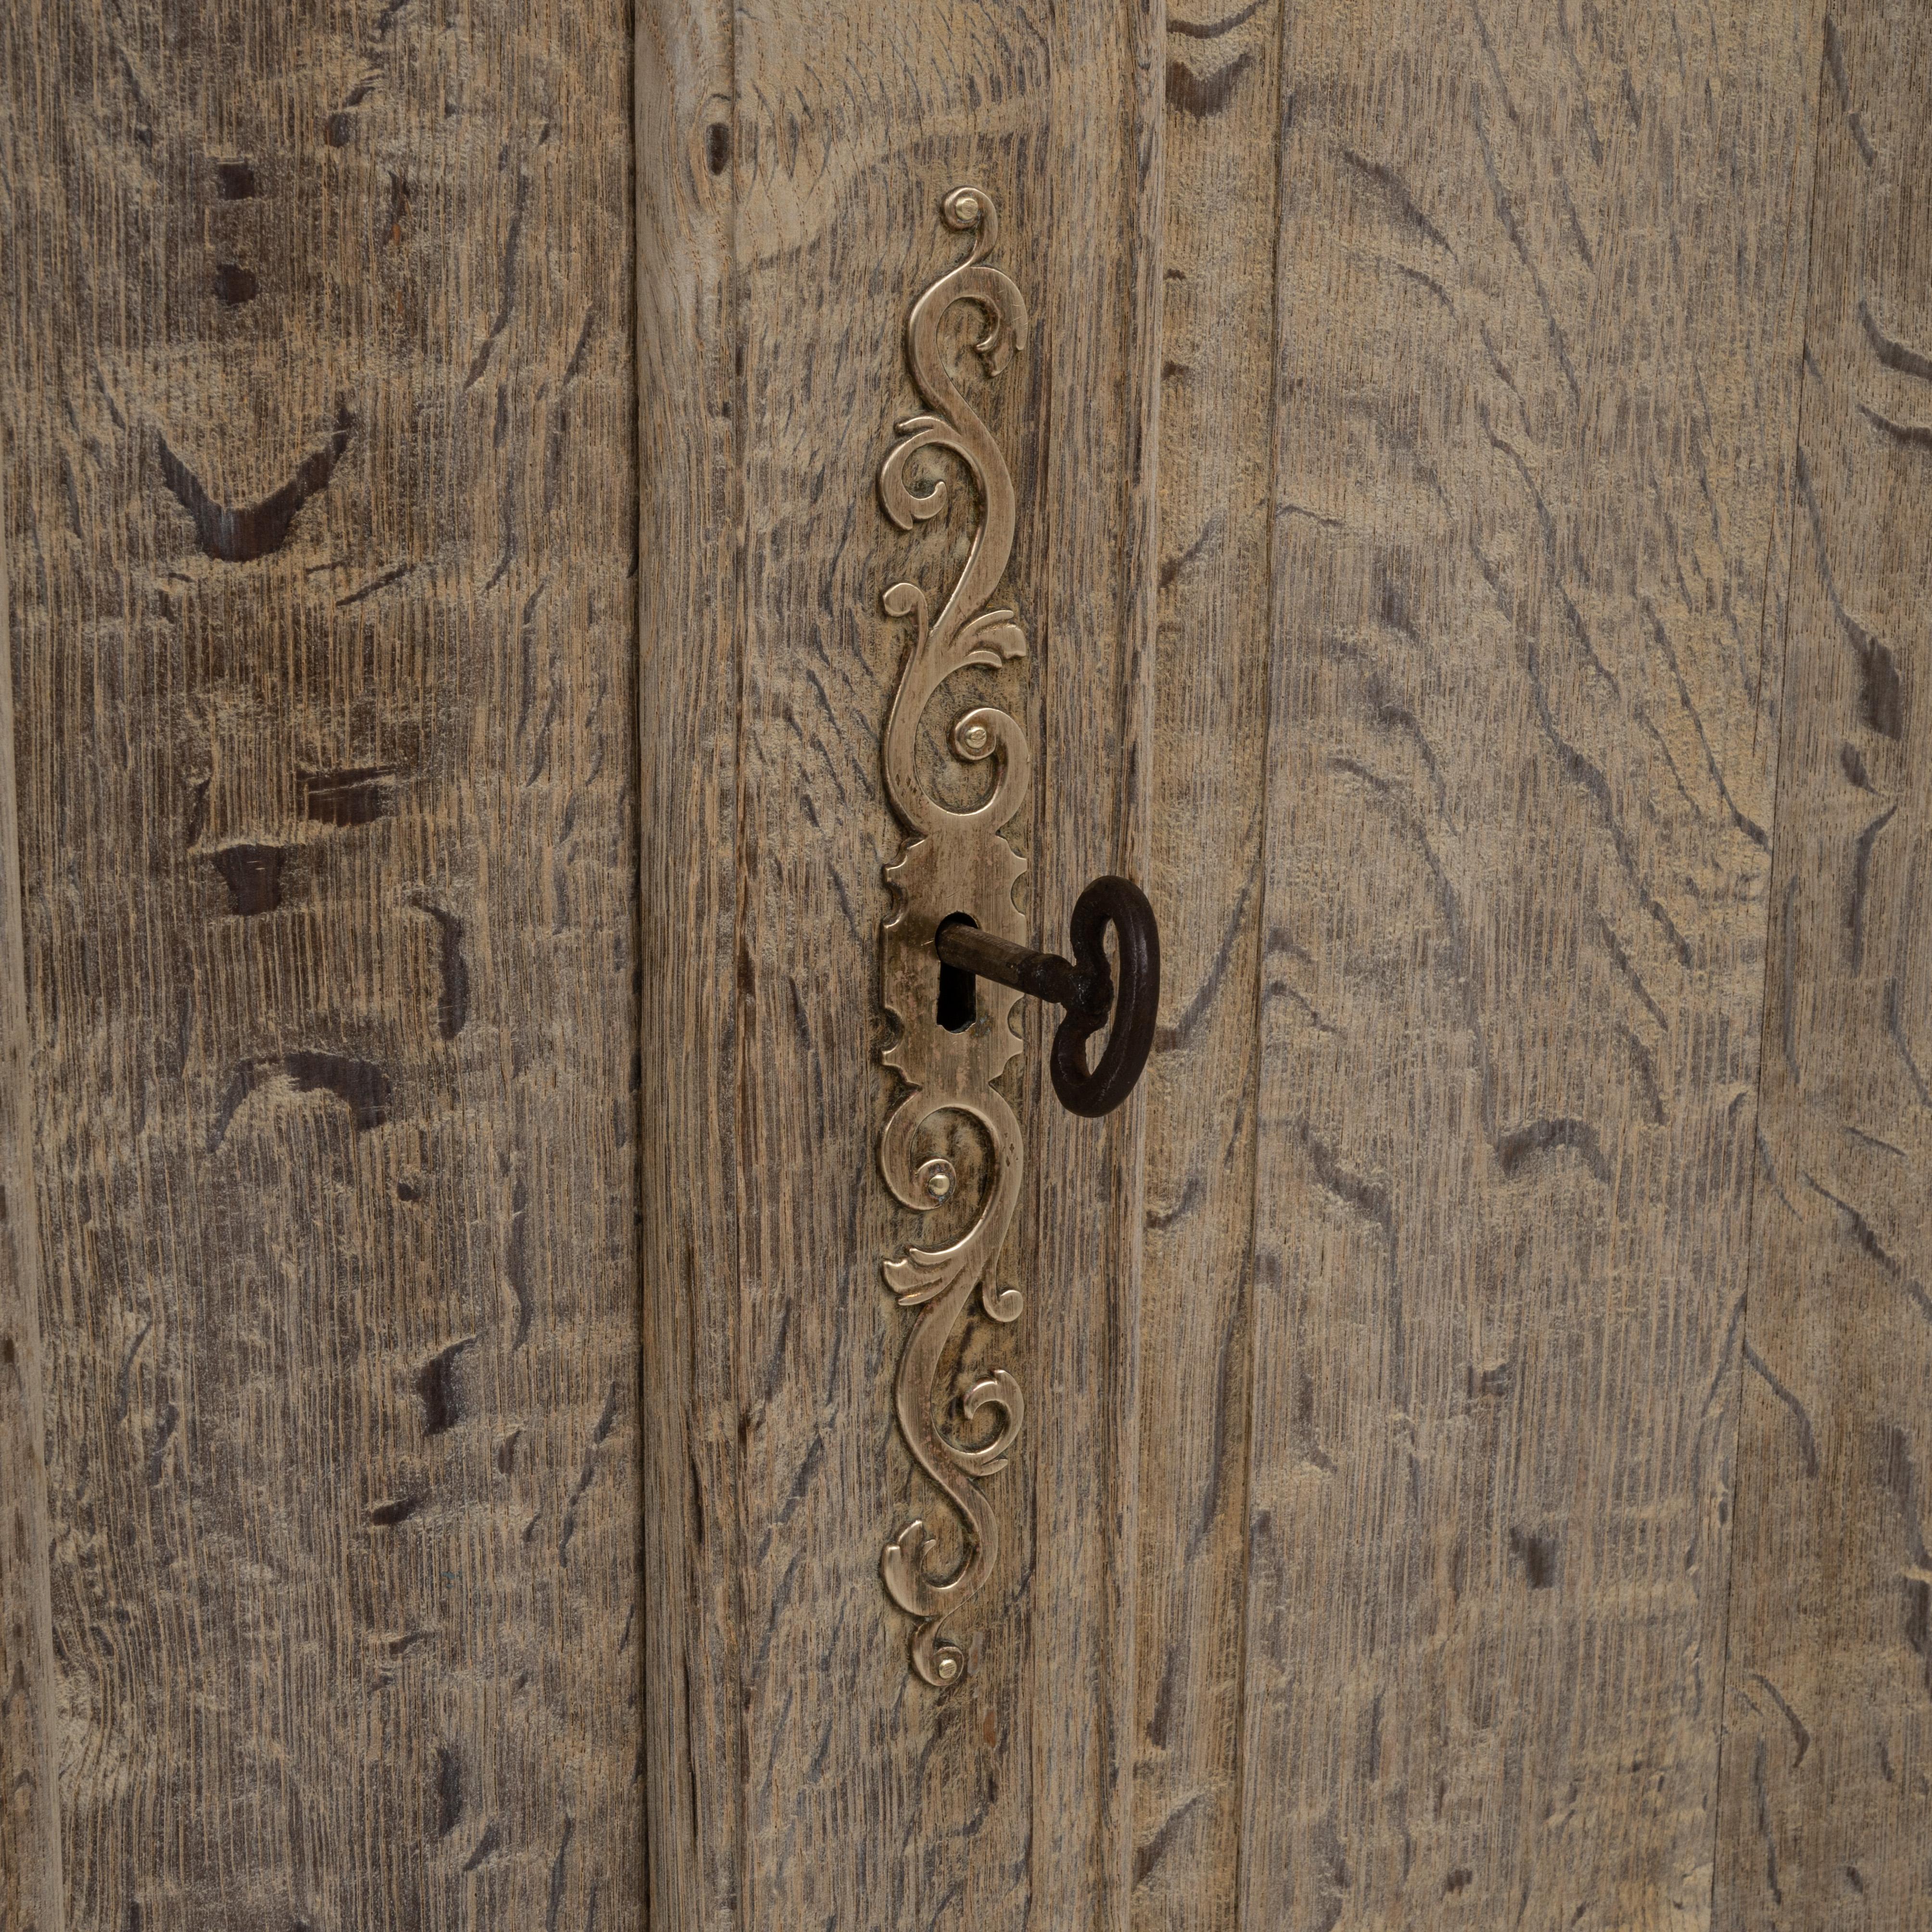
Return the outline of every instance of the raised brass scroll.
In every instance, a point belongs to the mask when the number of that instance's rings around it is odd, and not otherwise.
[[[1012,610],[985,608],[1007,567],[1016,527],[1015,487],[999,448],[943,364],[942,320],[956,303],[974,304],[984,320],[974,347],[992,377],[1027,344],[1028,309],[1016,284],[986,262],[999,240],[997,211],[984,190],[965,185],[944,198],[944,220],[972,238],[968,259],[937,279],[912,306],[907,326],[908,362],[927,411],[902,421],[878,478],[885,512],[905,531],[942,510],[949,484],[912,470],[920,452],[943,452],[965,466],[976,494],[980,518],[965,564],[935,619],[920,586],[899,580],[884,592],[884,610],[914,629],[884,736],[886,793],[909,837],[885,874],[900,904],[883,932],[884,1004],[899,1023],[898,1040],[883,1056],[912,1088],[893,1112],[880,1138],[880,1162],[890,1189],[906,1207],[928,1213],[952,1196],[959,1176],[944,1159],[913,1160],[920,1129],[947,1110],[970,1116],[986,1133],[992,1156],[977,1213],[964,1235],[943,1248],[911,1245],[883,1269],[901,1306],[920,1311],[904,1346],[896,1382],[897,1420],[911,1454],[959,1518],[966,1553],[950,1575],[928,1569],[938,1545],[922,1517],[910,1522],[885,1548],[883,1580],[895,1604],[919,1622],[910,1646],[913,1667],[928,1684],[944,1687],[963,1675],[964,1652],[940,1636],[943,1625],[985,1584],[997,1562],[1000,1522],[980,1484],[1003,1468],[1023,1424],[1022,1391],[1004,1369],[973,1382],[957,1400],[958,1422],[994,1428],[991,1439],[968,1448],[942,1423],[938,1383],[949,1342],[977,1288],[987,1315],[1009,1324],[1022,1312],[1019,1292],[997,1288],[993,1271],[1019,1200],[1023,1155],[1018,1121],[994,1083],[1021,1048],[1011,1022],[1019,993],[982,978],[976,1018],[959,1032],[938,1024],[938,926],[963,914],[988,933],[1023,942],[1028,924],[1012,895],[1027,864],[1002,834],[1026,800],[1031,754],[1020,723],[996,706],[972,706],[953,721],[948,742],[962,760],[993,763],[992,789],[976,809],[950,811],[922,789],[915,765],[916,733],[928,704],[946,680],[969,664],[996,668],[1024,655],[1027,641]]]

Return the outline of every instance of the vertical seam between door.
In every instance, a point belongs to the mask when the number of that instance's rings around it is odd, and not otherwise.
[[[1270,385],[1268,514],[1263,594],[1267,600],[1265,632],[1268,662],[1262,762],[1262,800],[1257,856],[1258,892],[1254,1006],[1256,1046],[1246,1103],[1255,1110],[1249,1161],[1250,1226],[1244,1269],[1246,1303],[1247,1403],[1242,1478],[1241,1609],[1237,1643],[1235,1792],[1237,1828],[1234,1900],[1236,1931],[1248,1923],[1247,1873],[1250,1838],[1248,1778],[1250,1633],[1252,1618],[1252,1487],[1258,1426],[1256,1304],[1261,1213],[1259,1172],[1263,1133],[1258,1109],[1267,1058],[1266,988],[1270,911],[1270,798],[1277,702],[1282,683],[1279,663],[1276,590],[1282,404],[1283,214],[1289,157],[1286,118],[1290,8],[1282,0],[1276,29],[1274,127],[1277,160],[1270,225],[1275,242],[1270,258]]]

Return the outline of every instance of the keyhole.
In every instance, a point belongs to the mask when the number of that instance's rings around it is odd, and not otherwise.
[[[936,1014],[937,1024],[943,1029],[957,1034],[970,1029],[977,1018],[976,976],[969,970],[940,961]],[[976,928],[976,922],[968,915],[960,914],[949,916],[938,928],[939,932],[959,924]]]

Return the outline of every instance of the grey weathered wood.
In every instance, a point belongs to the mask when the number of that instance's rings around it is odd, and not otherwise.
[[[22,944],[11,662],[0,664],[0,1055],[4,1055],[4,1088],[0,1088],[0,1925],[24,1932],[59,1932],[63,1922],[56,1730],[57,1714],[50,1578],[42,1355],[38,1304],[40,1252],[31,1139],[28,1084],[33,1062]],[[8,553],[11,549],[4,476],[0,474],[0,639],[10,634]]]
[[[1722,7],[1688,22],[1642,4],[1589,10],[1512,5],[1286,12],[1273,653],[1253,1411],[1242,1922],[1256,1926],[1698,1922],[1709,1912],[1732,1413],[1744,1281],[1768,851],[1772,710],[1790,467],[1816,43],[1808,7]]]
[[[38,1202],[68,1924],[92,1932],[176,1925],[615,1927],[638,1923],[643,1824],[637,1760],[632,364],[626,14],[614,3],[290,8],[277,4],[82,4],[14,5],[0,22],[6,320],[0,341]]]
[[[1932,592],[1932,214],[1922,185],[1932,157],[1932,25],[1921,8],[1875,0],[1834,9],[1822,39],[1793,574],[1785,676],[1751,1285],[1746,1322],[1715,1924],[1724,1928],[1916,1925],[1932,1910],[1927,1756],[1932,1749],[1932,1219],[1927,1209],[1932,1163],[1932,953],[1924,923],[1932,844],[1932,758],[1926,748],[1927,619]]]

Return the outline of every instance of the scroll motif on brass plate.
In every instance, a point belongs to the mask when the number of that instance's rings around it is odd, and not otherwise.
[[[938,1546],[922,1518],[908,1523],[884,1550],[883,1579],[893,1602],[919,1622],[910,1648],[914,1668],[928,1684],[950,1684],[964,1672],[964,1652],[940,1638],[940,1626],[986,1583],[998,1559],[999,1522],[979,1485],[1003,1468],[1023,1424],[1019,1385],[1003,1368],[972,1384],[959,1399],[960,1420],[996,1428],[980,1447],[967,1447],[942,1426],[936,1407],[942,1360],[976,1287],[986,1314],[1008,1324],[1021,1312],[1020,1292],[996,1287],[993,1271],[1019,1200],[1023,1156],[1018,1121],[994,1083],[1021,1047],[1010,1022],[1018,992],[980,978],[976,1016],[963,1031],[937,1024],[940,967],[935,940],[941,922],[964,914],[987,934],[1022,942],[1027,923],[1012,896],[1027,864],[1001,836],[1029,790],[1031,754],[1020,724],[999,708],[975,705],[953,720],[949,742],[961,760],[992,763],[992,790],[976,808],[956,812],[937,803],[919,784],[915,740],[926,706],[946,680],[969,664],[994,668],[1025,655],[1026,639],[1011,610],[983,608],[1006,568],[1015,532],[1016,490],[1000,451],[943,364],[940,337],[943,320],[956,302],[974,304],[985,320],[974,348],[993,376],[1027,344],[1026,303],[1008,276],[986,262],[999,238],[996,209],[982,189],[963,185],[945,197],[944,219],[972,238],[968,258],[931,285],[911,308],[907,331],[910,368],[928,410],[904,420],[878,476],[883,508],[902,530],[935,516],[946,500],[946,482],[908,475],[912,458],[931,449],[962,464],[976,489],[981,518],[964,566],[936,618],[918,586],[900,580],[884,592],[884,610],[915,627],[885,734],[884,763],[888,797],[910,835],[885,875],[901,902],[883,932],[884,1004],[899,1022],[899,1039],[883,1056],[910,1087],[881,1136],[880,1162],[891,1190],[906,1207],[928,1213],[951,1196],[959,1177],[945,1160],[913,1160],[919,1130],[932,1116],[948,1111],[969,1116],[984,1130],[992,1156],[978,1211],[963,1235],[942,1248],[910,1245],[883,1270],[901,1306],[920,1310],[904,1346],[896,1381],[897,1419],[911,1454],[959,1517],[965,1554],[950,1575],[928,1568]]]

